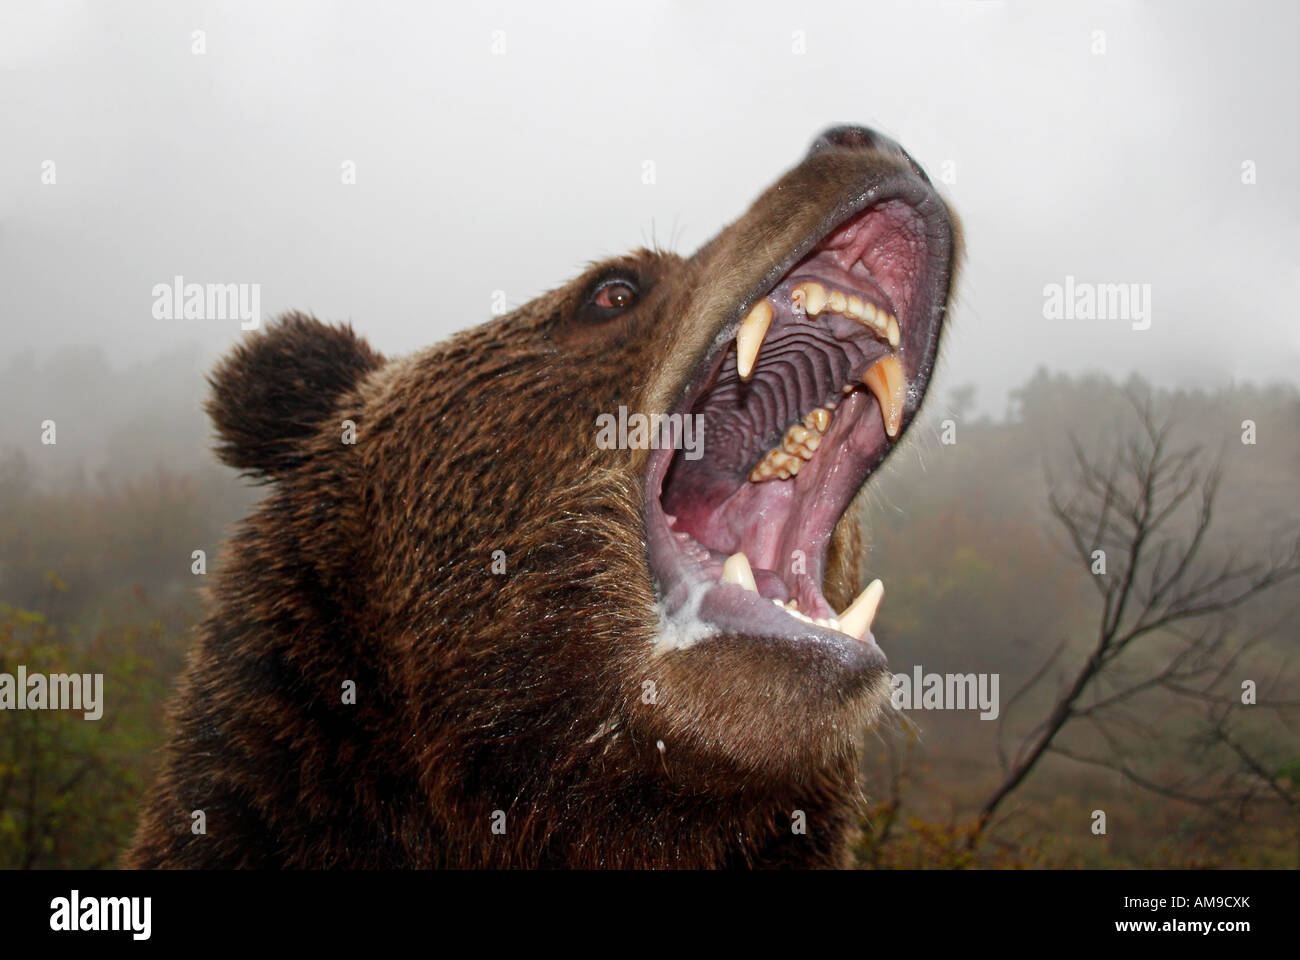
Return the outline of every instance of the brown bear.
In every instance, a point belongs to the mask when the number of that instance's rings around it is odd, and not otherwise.
[[[409,358],[387,360],[346,329],[294,314],[247,338],[213,373],[210,404],[222,460],[270,484],[265,500],[232,537],[211,588],[211,606],[172,705],[174,732],[127,863],[139,867],[746,867],[846,865],[856,825],[860,737],[888,694],[887,664],[869,629],[883,588],[861,575],[854,497],[913,420],[932,372],[959,248],[954,218],[917,164],[895,142],[861,127],[835,127],[817,139],[807,157],[690,259],[647,249],[596,264],[568,285]]]

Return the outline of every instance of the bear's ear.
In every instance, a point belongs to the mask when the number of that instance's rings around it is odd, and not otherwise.
[[[333,412],[340,397],[356,385],[365,374],[383,364],[385,359],[354,334],[350,326],[331,326],[303,314],[291,313],[270,324],[265,330],[251,335],[218,365],[208,379],[213,391],[205,406],[217,429],[216,453],[222,461],[255,476],[279,477],[304,459],[302,441],[314,434]]]

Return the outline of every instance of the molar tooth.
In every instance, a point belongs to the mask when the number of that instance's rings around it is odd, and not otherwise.
[[[778,446],[768,451],[757,465],[751,469],[748,478],[751,482],[762,482],[774,477],[784,480],[797,475],[804,464],[812,459],[823,439],[822,432],[830,423],[830,414],[828,410],[819,407],[805,415],[803,424],[793,424],[788,427]]]
[[[729,557],[724,563],[722,571],[722,582],[736,584],[749,591],[757,593],[757,589],[752,570],[746,555],[742,552],[737,552]]]
[[[848,296],[845,312],[851,317],[862,319],[866,316],[864,310],[867,306],[858,296]]]
[[[797,306],[801,305],[808,316],[817,316],[826,306],[826,290],[820,283],[812,282],[805,282],[796,286],[791,294],[792,302]]]
[[[742,380],[748,382],[773,316],[773,309],[770,303],[764,298],[755,305],[740,326],[736,334],[737,357],[737,370]]]
[[[876,578],[838,617],[840,631],[859,640],[864,639],[872,624],[884,592],[883,582]]]
[[[798,448],[803,445],[811,433],[808,429],[800,425],[796,424],[788,428],[782,440],[782,449],[789,454],[794,454],[798,452]]]
[[[906,389],[906,378],[901,361],[897,355],[891,353],[877,361],[863,376],[862,381],[874,394],[879,404],[887,435],[892,438],[897,436],[905,403]]]
[[[847,299],[844,293],[837,290],[833,290],[829,292],[827,299],[827,305],[834,313],[844,314],[847,306]]]

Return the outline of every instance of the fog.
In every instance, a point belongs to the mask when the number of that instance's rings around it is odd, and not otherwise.
[[[33,410],[72,402],[90,418],[154,396],[146,379],[161,370],[201,392],[201,370],[243,334],[237,321],[154,318],[152,287],[173,280],[259,284],[263,315],[293,308],[351,322],[385,353],[407,352],[489,318],[495,290],[512,306],[570,278],[585,262],[653,241],[688,254],[801,157],[814,134],[833,122],[862,122],[897,137],[933,175],[963,220],[968,251],[938,388],[975,383],[980,409],[1000,415],[1008,391],[1036,369],[1136,371],[1164,386],[1295,379],[1300,337],[1290,309],[1300,290],[1295,262],[1300,220],[1296,39],[1300,14],[1294,4],[747,4],[741,9],[708,4],[502,3],[465,7],[363,3],[79,3],[0,3],[0,371],[36,368],[69,347],[96,348],[126,379],[115,396],[41,396],[40,381],[0,387],[0,399]],[[1150,320],[1045,318],[1045,286],[1077,282],[1150,285]]]

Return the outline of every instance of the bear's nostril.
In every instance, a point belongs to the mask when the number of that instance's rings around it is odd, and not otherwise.
[[[879,148],[887,140],[868,128],[852,125],[839,125],[826,130],[815,140],[810,149],[811,154],[830,146],[838,146],[854,148]]]
[[[930,182],[928,176],[906,151],[895,141],[871,129],[855,125],[837,125],[826,130],[814,140],[808,152],[808,157],[831,147],[844,147],[854,149],[874,149],[882,152],[895,154],[905,160],[913,171],[926,183]]]

